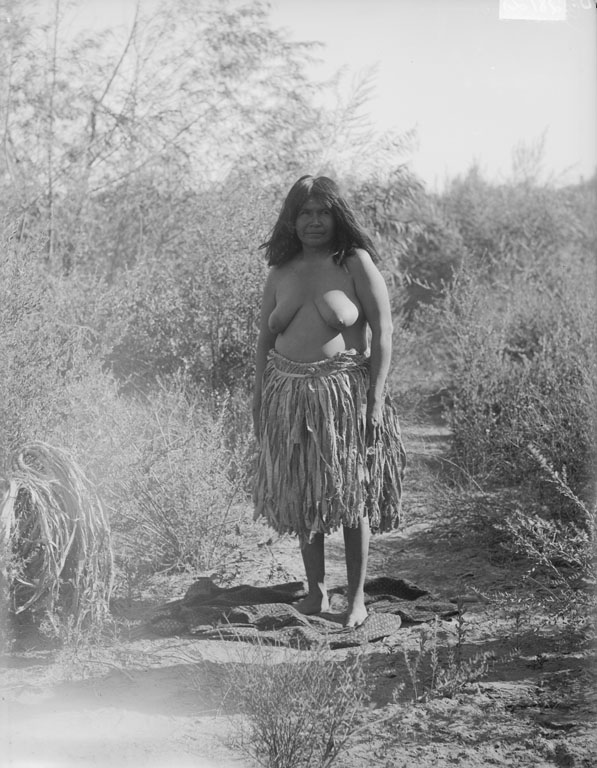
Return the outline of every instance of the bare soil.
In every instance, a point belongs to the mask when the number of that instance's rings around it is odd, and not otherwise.
[[[429,590],[441,600],[457,602],[463,612],[460,619],[442,620],[436,629],[441,663],[448,683],[443,695],[429,695],[429,657],[424,655],[417,673],[412,668],[422,634],[428,638],[433,628],[425,625],[406,626],[392,643],[373,643],[364,649],[366,667],[373,686],[372,705],[362,718],[370,727],[362,729],[336,763],[339,767],[482,766],[597,766],[595,731],[595,653],[572,627],[548,621],[533,601],[521,579],[527,563],[507,556],[475,522],[442,518],[435,507],[432,478],[448,446],[449,432],[438,424],[404,429],[410,464],[405,491],[405,524],[400,531],[372,539],[369,575],[401,577]],[[237,714],[223,706],[222,669],[238,659],[238,643],[189,638],[160,638],[144,632],[144,623],[159,602],[181,598],[195,576],[155,579],[133,599],[115,601],[118,630],[111,641],[99,646],[52,648],[26,633],[16,638],[11,652],[1,658],[0,764],[9,768],[136,768],[229,768],[253,765],[231,740]],[[263,584],[304,578],[296,542],[247,522],[236,583]],[[334,534],[326,544],[330,587],[346,583],[342,537]],[[460,655],[461,677],[447,649]]]

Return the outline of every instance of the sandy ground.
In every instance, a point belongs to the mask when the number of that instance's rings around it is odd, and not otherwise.
[[[412,455],[405,499],[407,519],[402,531],[372,539],[369,573],[408,579],[446,600],[459,600],[466,607],[462,650],[474,672],[483,653],[489,660],[486,672],[477,679],[473,673],[453,694],[414,702],[413,679],[406,666],[405,652],[415,653],[425,626],[407,626],[395,644],[372,643],[364,652],[367,672],[374,685],[372,706],[362,717],[370,724],[334,764],[346,768],[420,766],[576,766],[586,768],[597,766],[597,745],[593,736],[595,721],[595,655],[560,627],[543,626],[536,615],[504,611],[483,597],[483,593],[516,591],[519,565],[491,555],[475,539],[451,538],[446,523],[435,515],[426,485],[430,463],[447,448],[447,430],[427,427],[406,429],[406,444]],[[44,649],[22,642],[1,659],[0,765],[6,768],[191,768],[235,768],[254,765],[232,742],[237,714],[225,708],[220,680],[224,665],[239,661],[239,644],[186,638],[157,638],[134,631],[143,612],[131,606],[131,639],[122,639],[101,650]],[[296,543],[286,538],[250,544],[243,583],[263,583],[263,573],[275,571],[290,580],[303,578]],[[345,583],[342,538],[336,534],[326,543],[330,587]],[[438,636],[445,647],[455,644],[458,632],[455,619],[442,621]],[[164,599],[179,599],[192,579],[175,582]]]

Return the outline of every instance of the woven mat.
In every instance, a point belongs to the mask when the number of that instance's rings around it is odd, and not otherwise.
[[[244,585],[228,589],[221,588],[209,579],[202,578],[192,584],[182,599],[165,604],[158,609],[148,624],[148,629],[162,636],[191,635],[197,638],[254,642],[308,649],[324,646],[338,648],[357,646],[391,637],[404,625],[433,621],[436,615],[443,618],[456,614],[458,609],[452,604],[434,600],[427,591],[402,579],[382,577],[368,581],[365,587],[366,599],[369,615],[364,624],[357,628],[343,628],[342,623],[347,604],[345,586],[330,591],[330,611],[314,616],[304,616],[291,604],[305,596],[303,582],[293,582],[267,587]]]

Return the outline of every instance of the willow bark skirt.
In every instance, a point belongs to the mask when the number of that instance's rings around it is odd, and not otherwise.
[[[406,462],[397,412],[390,396],[385,397],[382,422],[373,435],[367,435],[366,421],[369,362],[367,357],[353,350],[342,352],[331,358],[311,363],[294,362],[271,349],[264,372],[259,425],[259,448],[254,489],[255,519],[262,515],[278,533],[296,533],[302,542],[309,541],[315,533],[329,533],[341,526],[357,527],[363,517],[367,517],[372,531],[383,532],[398,527],[401,516],[402,480]]]

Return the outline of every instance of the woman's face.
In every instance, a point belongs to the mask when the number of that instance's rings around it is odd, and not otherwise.
[[[303,246],[318,247],[330,246],[334,242],[335,228],[335,223],[332,211],[330,207],[314,198],[308,198],[304,205],[299,209],[295,225],[296,233]]]

